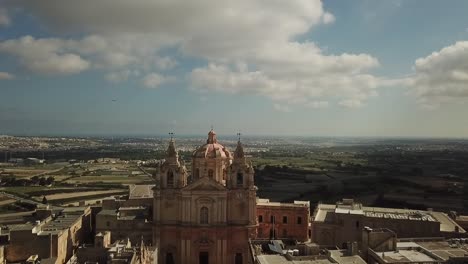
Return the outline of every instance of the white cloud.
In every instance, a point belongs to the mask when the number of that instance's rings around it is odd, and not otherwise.
[[[325,21],[330,22],[333,16],[323,10],[322,2],[318,0],[293,0],[289,1],[273,0],[266,3],[261,0],[245,0],[233,1],[221,0],[192,1],[176,0],[172,1],[158,0],[101,0],[97,2],[93,0],[84,0],[67,3],[57,0],[44,0],[40,2],[25,0],[6,0],[7,5],[14,6],[34,14],[49,28],[59,31],[68,32],[72,31],[84,34],[101,35],[107,38],[124,35],[133,36],[131,44],[139,46],[151,39],[154,43],[141,49],[144,54],[150,48],[157,49],[163,46],[180,46],[184,52],[193,56],[219,60],[250,52],[254,52],[265,44],[279,41],[284,42],[308,31],[313,27]],[[127,45],[129,42],[115,41],[120,45]]]
[[[9,80],[14,79],[15,76],[14,75],[7,72],[0,72],[0,80]]]
[[[335,22],[335,18],[332,13],[325,12],[322,18],[324,24],[330,24],[334,22]]]
[[[310,107],[325,107],[325,103],[317,103],[317,101],[326,101],[330,98],[352,99],[356,102],[362,102],[377,94],[376,89],[383,81],[364,72],[378,65],[378,61],[369,55],[361,54],[356,55],[350,54],[343,54],[336,56],[324,55],[319,48],[310,43],[283,43],[285,45],[267,46],[250,57],[244,59],[257,66],[255,70],[250,70],[245,67],[237,67],[231,64],[218,64],[212,63],[207,66],[194,69],[190,76],[193,88],[202,91],[212,91],[232,93],[248,93],[264,95],[274,100],[294,104],[300,103]]]
[[[9,16],[6,10],[7,9],[1,8],[0,9],[0,26],[9,26],[11,23],[11,21]]]
[[[68,52],[65,46],[68,41],[64,40],[51,38],[47,39],[35,39],[30,36],[26,36],[19,39],[9,40],[0,43],[0,52],[7,53],[17,57],[22,65],[27,69],[33,72],[43,74],[67,74],[78,73],[87,69],[90,67],[90,63],[76,54]]]
[[[163,76],[157,73],[152,73],[145,76],[142,81],[144,86],[148,88],[158,88],[159,86],[167,81],[166,77]]]
[[[37,16],[47,28],[61,32],[74,32],[86,36],[79,40],[49,39],[35,39],[37,43],[46,42],[53,47],[42,54],[50,54],[59,58],[67,54],[74,55],[85,63],[74,72],[90,68],[104,70],[106,79],[112,81],[126,80],[125,70],[139,70],[146,76],[141,83],[147,87],[157,87],[167,81],[166,77],[153,72],[168,71],[180,63],[163,51],[174,50],[182,59],[193,58],[207,62],[205,66],[188,69],[191,88],[200,91],[214,91],[232,93],[251,93],[269,97],[278,104],[301,104],[314,108],[327,107],[330,100],[352,100],[360,103],[377,94],[376,89],[382,81],[368,72],[379,65],[377,59],[367,54],[328,54],[312,42],[297,42],[296,39],[319,25],[333,23],[336,17],[325,11],[321,0],[273,0],[266,2],[259,0],[241,0],[237,1],[217,0],[195,1],[175,0],[171,1],[159,0],[99,0],[86,0],[67,2],[56,0],[31,1],[27,0],[6,0],[8,5],[15,6]],[[39,68],[29,66],[34,60],[22,53],[15,52],[25,68],[38,72]],[[53,68],[46,71],[58,70]]]
[[[168,57],[159,59],[155,59],[157,50],[153,49],[155,42],[151,38],[143,37],[140,39],[133,35],[123,35],[116,37],[106,37],[98,35],[90,35],[78,40],[71,39],[51,38],[35,38],[30,36],[26,36],[16,39],[12,39],[0,42],[0,53],[6,53],[18,58],[19,63],[25,68],[33,72],[41,74],[69,74],[78,73],[91,68],[108,71],[105,79],[126,79],[121,72],[144,70],[150,71],[154,67],[158,68],[163,67],[167,68],[175,66],[175,61]],[[116,76],[116,71],[119,72],[119,77]]]
[[[458,101],[464,101],[468,99],[468,41],[461,41],[437,51],[426,57],[417,59],[413,67],[414,71],[414,75],[409,78],[406,83],[410,88],[410,93],[417,97],[418,100],[424,107],[429,108],[442,104]]]

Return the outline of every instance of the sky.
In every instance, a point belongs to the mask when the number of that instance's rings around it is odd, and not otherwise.
[[[233,135],[240,131],[245,135],[353,136],[373,137],[468,137],[468,9],[468,0],[441,1],[437,0],[352,0],[240,0],[236,1],[214,0],[187,1],[183,0],[84,0],[77,1],[49,0],[0,0],[0,134],[28,135],[161,135],[173,131],[176,135],[205,134],[212,125],[218,134]]]

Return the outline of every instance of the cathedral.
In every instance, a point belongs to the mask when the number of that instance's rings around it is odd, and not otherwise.
[[[248,240],[256,237],[257,222],[256,193],[257,188],[254,184],[254,170],[250,162],[246,160],[240,139],[233,154],[219,143],[215,132],[211,130],[208,134],[207,142],[192,153],[192,175],[188,175],[185,165],[179,159],[174,140],[170,140],[165,160],[159,170],[159,181],[154,190],[153,219],[154,223],[153,234],[153,241],[159,250],[159,263],[175,264],[190,263],[204,264],[231,263],[239,264],[250,263],[249,245]]]

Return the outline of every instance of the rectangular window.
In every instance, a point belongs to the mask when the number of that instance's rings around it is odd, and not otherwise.
[[[283,224],[287,224],[288,223],[288,219],[287,216],[283,216]]]
[[[270,220],[271,223],[274,223],[275,221],[275,216],[271,215]]]
[[[263,217],[264,216],[260,215],[258,217],[258,222],[261,223],[263,222]]]
[[[297,217],[297,224],[302,224],[302,217]]]

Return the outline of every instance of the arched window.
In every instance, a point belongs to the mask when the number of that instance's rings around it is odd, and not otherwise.
[[[208,224],[209,222],[209,212],[207,207],[202,207],[200,210],[200,223],[203,224]]]
[[[214,175],[214,173],[212,169],[209,169],[208,172],[208,177],[211,179],[213,179]]]
[[[200,176],[200,170],[198,167],[195,171],[195,177],[193,178],[198,179]]]
[[[174,185],[174,175],[172,171],[168,171],[167,174],[167,187],[173,187]]]
[[[242,186],[243,184],[243,173],[239,172],[237,174],[236,182],[237,186]]]

